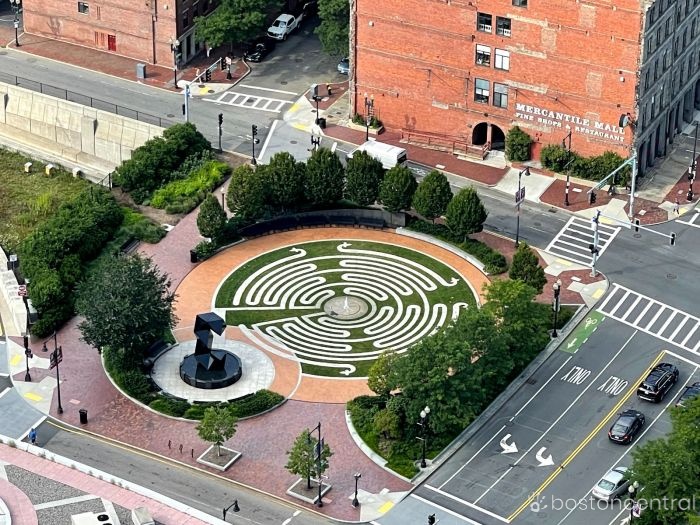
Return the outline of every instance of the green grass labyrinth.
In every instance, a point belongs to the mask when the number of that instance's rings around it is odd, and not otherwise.
[[[220,286],[215,299],[215,306],[229,326],[239,326],[256,344],[282,355],[292,353],[300,360],[304,373],[330,377],[365,376],[375,359],[386,350],[402,352],[457,317],[461,309],[476,305],[474,294],[465,280],[451,268],[434,258],[410,249],[376,242],[334,240],[293,245],[263,254],[235,269]]]

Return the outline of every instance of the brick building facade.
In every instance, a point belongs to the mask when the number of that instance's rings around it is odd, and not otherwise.
[[[179,62],[185,63],[200,51],[201,45],[194,42],[194,18],[209,13],[216,5],[216,0],[139,0],[133,1],[111,0],[23,0],[23,18],[25,31],[31,33],[99,49],[132,58],[146,63],[173,66],[174,57],[171,43],[177,40],[180,44]]]
[[[437,143],[457,149],[480,147],[503,148],[504,136],[512,126],[518,125],[534,139],[533,153],[536,158],[543,144],[561,143],[571,130],[571,149],[585,156],[612,150],[627,158],[633,149],[638,152],[640,173],[665,153],[668,144],[700,105],[700,0],[605,0],[596,2],[584,0],[353,0],[351,22],[351,90],[355,113],[366,114],[365,98],[373,101],[373,112],[388,129],[398,130],[418,141]],[[629,113],[634,125],[620,127],[621,117]]]

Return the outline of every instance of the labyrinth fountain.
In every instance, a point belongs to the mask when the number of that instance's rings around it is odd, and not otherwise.
[[[240,358],[230,351],[212,348],[213,340],[213,332],[222,335],[225,329],[226,325],[223,319],[213,312],[197,314],[194,329],[196,340],[195,352],[185,356],[180,365],[180,376],[183,381],[194,387],[204,389],[217,389],[226,387],[237,382],[242,377],[242,367]]]

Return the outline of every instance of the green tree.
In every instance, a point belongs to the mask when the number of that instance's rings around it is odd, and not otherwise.
[[[537,254],[526,243],[521,242],[513,257],[509,273],[509,278],[519,280],[529,285],[535,289],[539,295],[541,294],[547,281],[543,268],[539,265],[539,260]]]
[[[396,388],[396,379],[394,375],[394,369],[398,356],[394,351],[388,350],[382,353],[369,369],[367,382],[369,387],[374,393],[383,398],[388,399],[390,392]]]
[[[380,185],[384,176],[384,170],[381,163],[366,152],[361,151],[354,154],[352,158],[348,159],[346,167],[346,182],[345,193],[347,198],[361,206],[365,206],[374,204],[378,198]]]
[[[506,158],[511,161],[526,161],[530,159],[530,150],[532,142],[532,138],[518,126],[514,126],[509,131],[506,137],[505,150]]]
[[[122,255],[104,260],[77,288],[76,306],[77,312],[85,318],[79,325],[83,340],[89,344],[98,348],[105,347],[135,356],[146,348],[174,326],[176,318],[173,312],[174,293],[170,289],[171,280],[153,264],[151,259],[137,255]]]
[[[398,212],[410,209],[412,200],[417,187],[417,182],[415,177],[409,168],[405,166],[395,166],[387,171],[381,184],[379,194],[380,199],[385,208],[391,212]]]
[[[384,409],[377,412],[374,417],[373,422],[374,430],[385,439],[395,439],[401,436],[400,419],[399,415],[388,409]]]
[[[449,182],[444,174],[436,170],[432,170],[419,184],[413,198],[412,205],[419,214],[425,218],[432,221],[436,218],[441,216],[445,213],[450,202],[453,196]]]
[[[263,166],[255,170],[249,165],[245,164],[236,168],[233,172],[228,187],[226,199],[228,207],[235,215],[245,220],[254,221],[266,215],[267,207],[269,187],[265,179],[266,173]]]
[[[321,476],[327,469],[329,465],[329,459],[332,455],[330,448],[325,442],[321,453],[320,462],[314,458],[314,451],[319,441],[311,435],[309,429],[305,429],[295,440],[291,449],[287,451],[288,461],[285,467],[289,472],[307,479],[307,488],[311,490],[311,478],[315,476],[320,484]]]
[[[264,168],[269,189],[269,195],[270,205],[278,212],[284,213],[296,211],[303,202],[306,172],[304,163],[296,162],[293,156],[287,152],[280,152],[275,154]]]
[[[220,202],[213,194],[209,194],[205,199],[200,208],[197,218],[197,226],[201,235],[215,240],[220,239],[226,226],[227,218],[226,213],[221,206]]]
[[[467,187],[460,190],[449,203],[446,212],[446,224],[455,236],[466,241],[467,238],[470,234],[482,231],[484,223],[488,215],[476,191],[473,187]]]
[[[349,35],[350,3],[346,0],[319,0],[318,5],[318,12],[321,23],[315,31],[318,36],[324,51],[330,55],[343,56],[347,56],[349,52]]]
[[[255,37],[265,29],[268,12],[277,10],[282,6],[282,2],[266,0],[223,0],[217,9],[205,17],[195,17],[195,37],[198,42],[205,43],[214,49],[225,43],[240,44]]]
[[[306,186],[305,191],[308,202],[314,206],[322,206],[336,203],[342,199],[344,186],[344,169],[337,155],[326,148],[319,148],[313,152],[306,164]]]
[[[223,406],[213,406],[206,409],[200,424],[196,427],[199,437],[203,440],[211,443],[216,447],[217,453],[217,457],[221,455],[220,447],[226,441],[235,435],[238,420],[231,410],[227,407]]]

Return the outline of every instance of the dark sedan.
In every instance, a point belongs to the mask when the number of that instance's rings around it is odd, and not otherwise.
[[[244,59],[249,62],[260,62],[271,52],[275,49],[275,42],[270,39],[260,39],[252,44],[244,54]]]
[[[611,441],[622,444],[628,444],[632,442],[635,437],[641,430],[645,423],[645,416],[640,412],[632,409],[628,409],[620,414],[608,432],[608,436]]]
[[[676,407],[685,407],[691,400],[695,398],[700,397],[700,382],[696,382],[691,385],[686,387],[684,391],[678,399],[676,403]]]

